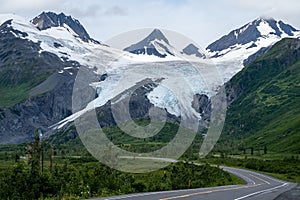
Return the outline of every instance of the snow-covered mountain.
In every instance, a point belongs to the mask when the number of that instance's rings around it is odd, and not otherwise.
[[[171,57],[176,58],[192,58],[193,55],[196,58],[205,58],[205,53],[201,51],[199,47],[198,47],[194,44],[191,43],[181,50],[176,48],[172,44],[163,33],[162,31],[158,29],[154,29],[150,34],[140,41],[125,48],[124,47],[124,51],[127,51],[131,53],[141,55],[139,54],[146,55],[153,55],[162,58]]]
[[[10,27],[10,32],[14,34],[15,37],[22,39],[29,40],[35,43],[39,43],[40,47],[40,53],[44,51],[50,52],[65,60],[73,60],[77,61],[83,65],[95,66],[92,58],[93,54],[101,53],[102,57],[108,55],[106,56],[110,57],[107,53],[106,49],[110,49],[109,53],[120,53],[120,51],[115,49],[110,48],[104,45],[99,44],[96,40],[90,38],[85,30],[79,22],[69,16],[68,17],[63,14],[56,15],[56,19],[61,23],[58,24],[54,22],[47,25],[49,18],[44,16],[49,15],[53,17],[53,13],[43,13],[35,18],[30,22],[19,16],[10,14],[4,14],[0,15],[0,22],[3,28],[5,26]],[[25,34],[17,34],[20,32]],[[46,18],[44,23],[43,18]],[[67,20],[65,23],[63,19]],[[70,28],[74,26],[76,28]],[[60,21],[58,19],[62,18]]]
[[[259,18],[247,24],[242,27],[232,31],[228,34],[222,37],[211,44],[207,48],[211,54],[212,57],[219,57],[229,53],[235,50],[244,46],[249,49],[251,48],[260,46],[260,47],[268,45],[285,37],[293,37],[297,36],[300,32],[293,27],[281,21],[277,21],[271,18],[270,19],[266,18]]]
[[[255,57],[257,52],[266,51],[268,47],[283,37],[296,36],[300,32],[286,24],[270,19],[258,19],[239,29],[235,30],[208,46],[209,55],[212,59],[207,59],[207,54],[201,51],[197,45],[190,43],[183,48],[175,48],[162,31],[155,29],[144,39],[122,50],[113,48],[102,44],[91,38],[79,21],[61,13],[44,12],[29,22],[23,18],[15,15],[0,15],[0,62],[0,83],[0,87],[15,87],[19,82],[15,79],[21,75],[25,76],[22,84],[33,86],[25,89],[30,92],[23,94],[31,98],[19,100],[9,108],[0,108],[0,135],[13,137],[15,132],[23,127],[18,142],[32,137],[34,127],[38,127],[47,132],[65,127],[79,117],[95,109],[101,126],[108,126],[115,123],[110,105],[129,102],[132,107],[130,115],[134,118],[149,117],[149,109],[153,107],[167,112],[168,120],[177,120],[184,117],[201,121],[201,126],[205,127],[209,118],[210,106],[210,97],[216,94],[216,89],[243,68],[245,59]],[[82,81],[84,87],[75,100],[72,107],[72,94],[76,76],[78,80]],[[32,77],[44,77],[32,84]],[[219,72],[215,69],[211,61],[215,63]],[[193,61],[188,63],[185,58]],[[217,77],[218,72],[222,78]],[[84,76],[78,78],[78,74]],[[91,96],[87,99],[87,93]]]
[[[84,28],[77,19],[72,18],[71,16],[67,16],[63,13],[58,14],[51,12],[42,12],[42,13],[30,21],[40,30],[45,30],[54,27],[64,27],[71,30],[78,35],[79,38],[83,41],[88,42],[90,41],[99,44],[101,43],[97,41],[90,37],[86,30]]]
[[[77,74],[80,69],[85,69],[93,80],[98,80],[101,75],[107,73],[103,66],[107,66],[121,54],[125,57],[132,58],[128,53],[99,44],[90,38],[89,40],[82,39],[77,30],[70,27],[73,22],[82,27],[79,22],[72,18],[66,17],[75,21],[65,23],[53,24],[45,29],[40,29],[34,24],[17,15],[11,14],[0,14],[0,92],[4,91],[5,95],[1,95],[0,108],[1,115],[0,120],[0,137],[3,138],[2,143],[15,143],[27,141],[33,138],[34,129],[38,127],[44,132],[48,132],[50,126],[64,119],[72,114],[72,96],[73,86]],[[62,17],[61,13],[57,18]],[[45,24],[42,20],[40,24]],[[81,32],[86,32],[83,28]],[[10,104],[3,104],[6,102]]]
[[[157,29],[154,33],[154,40],[160,37],[153,45],[161,54],[166,53],[174,59],[169,59],[141,54],[135,54],[113,48],[100,44],[91,38],[77,20],[63,14],[43,13],[30,22],[16,15],[0,15],[0,38],[2,47],[0,51],[0,70],[0,77],[6,79],[0,83],[0,87],[14,89],[19,83],[29,85],[23,95],[31,97],[16,102],[8,108],[1,108],[0,131],[1,138],[7,138],[2,142],[9,143],[27,141],[33,137],[34,128],[38,127],[44,132],[50,132],[71,123],[77,118],[97,108],[100,117],[105,116],[100,120],[102,126],[107,126],[115,123],[111,113],[110,102],[134,101],[134,106],[130,113],[134,118],[149,117],[148,111],[152,107],[167,111],[170,120],[185,116],[192,118],[207,120],[207,108],[199,108],[203,106],[208,107],[199,103],[213,94],[218,82],[210,81],[214,83],[208,87],[197,71],[195,67],[178,57],[171,55],[182,54],[178,51],[173,49],[166,38],[161,35]],[[73,86],[76,82],[76,77],[81,73],[89,75],[84,77],[83,84],[86,88],[79,94],[85,94],[90,91],[93,95],[76,98],[75,105],[72,110],[72,96]],[[25,77],[17,80],[21,75]],[[126,83],[120,84],[121,80]],[[136,94],[131,96],[130,92]],[[162,44],[168,47],[163,48]],[[207,70],[205,73],[210,74]]]
[[[124,50],[132,53],[137,54],[153,55],[164,58],[165,57],[169,55],[170,56],[175,56],[175,54],[172,50],[173,47],[171,47],[168,40],[164,35],[159,29],[154,29],[146,38],[139,42],[128,47],[124,48]]]
[[[223,72],[224,80],[228,81],[230,77],[231,77],[239,71],[247,64],[268,50],[268,48],[283,38],[288,37],[299,37],[300,31],[289,25],[281,21],[277,21],[272,18],[265,18],[261,17],[251,22],[246,24],[240,28],[236,29],[232,31],[228,34],[222,37],[211,44],[206,48],[210,57],[219,67]]]

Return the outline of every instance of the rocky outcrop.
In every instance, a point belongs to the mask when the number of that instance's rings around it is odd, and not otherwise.
[[[190,44],[186,46],[182,51],[182,53],[186,54],[187,55],[193,55],[200,58],[204,58],[206,57],[205,54],[204,54],[200,52],[198,46],[197,48],[194,44]]]

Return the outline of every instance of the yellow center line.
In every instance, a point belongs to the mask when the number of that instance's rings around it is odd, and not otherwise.
[[[271,183],[263,179],[252,174],[248,174],[251,176],[264,182],[268,184],[269,184]]]
[[[260,185],[262,184],[257,184],[253,185],[241,186],[233,188],[228,188],[212,190],[205,191],[193,193],[177,196],[170,197],[164,198],[159,199],[162,200],[170,200],[175,199],[184,198],[197,195],[206,194],[216,192],[218,192],[232,190],[236,190],[240,189],[247,188],[255,187]]]

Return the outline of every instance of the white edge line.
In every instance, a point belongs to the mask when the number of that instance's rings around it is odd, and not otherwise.
[[[205,190],[213,188],[215,187],[211,187],[207,188],[201,188],[189,189],[177,190],[163,191],[153,192],[132,194],[125,195],[119,196],[106,197],[101,197],[98,199],[110,200],[127,199],[125,198],[137,197],[153,195],[158,194],[165,194],[172,193],[183,192],[200,191],[207,191]],[[224,188],[230,188],[238,186],[239,185],[227,185],[223,186],[218,186],[219,189],[219,187]],[[97,200],[98,198],[94,199]]]
[[[238,200],[246,198],[263,192],[271,191],[278,188],[283,187],[289,183],[285,183],[283,184],[272,188],[259,191],[252,193],[249,194],[235,199],[233,200]]]

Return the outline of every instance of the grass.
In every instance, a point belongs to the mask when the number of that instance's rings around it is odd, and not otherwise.
[[[29,95],[29,92],[31,88],[31,85],[28,83],[24,83],[14,87],[9,86],[5,87],[0,87],[1,98],[0,99],[0,107],[3,108],[8,108],[14,105],[27,99],[28,99]]]
[[[30,79],[20,83],[14,84],[10,84],[0,83],[0,95],[1,93],[0,100],[0,108],[9,108],[13,106],[18,103],[22,102],[28,99],[30,91],[36,86],[46,80],[49,75],[48,73],[46,74],[40,75],[36,77],[30,77]]]
[[[167,122],[161,130],[155,135],[151,137],[145,138],[140,138],[134,137],[128,134],[123,132],[118,126],[114,126],[102,128],[102,130],[105,134],[108,139],[115,145],[125,150],[138,153],[144,153],[154,151],[159,149],[165,146],[176,136],[179,126],[178,124],[169,123]],[[60,131],[50,136],[46,141],[49,143],[55,144],[58,148],[63,149],[67,149],[72,152],[73,150],[78,152],[85,148],[80,139],[81,138],[74,138],[76,133],[74,125],[66,130]],[[190,134],[190,137],[192,137],[196,134],[190,130],[181,128],[186,134]],[[149,124],[149,120],[137,119],[138,123],[145,125]]]

